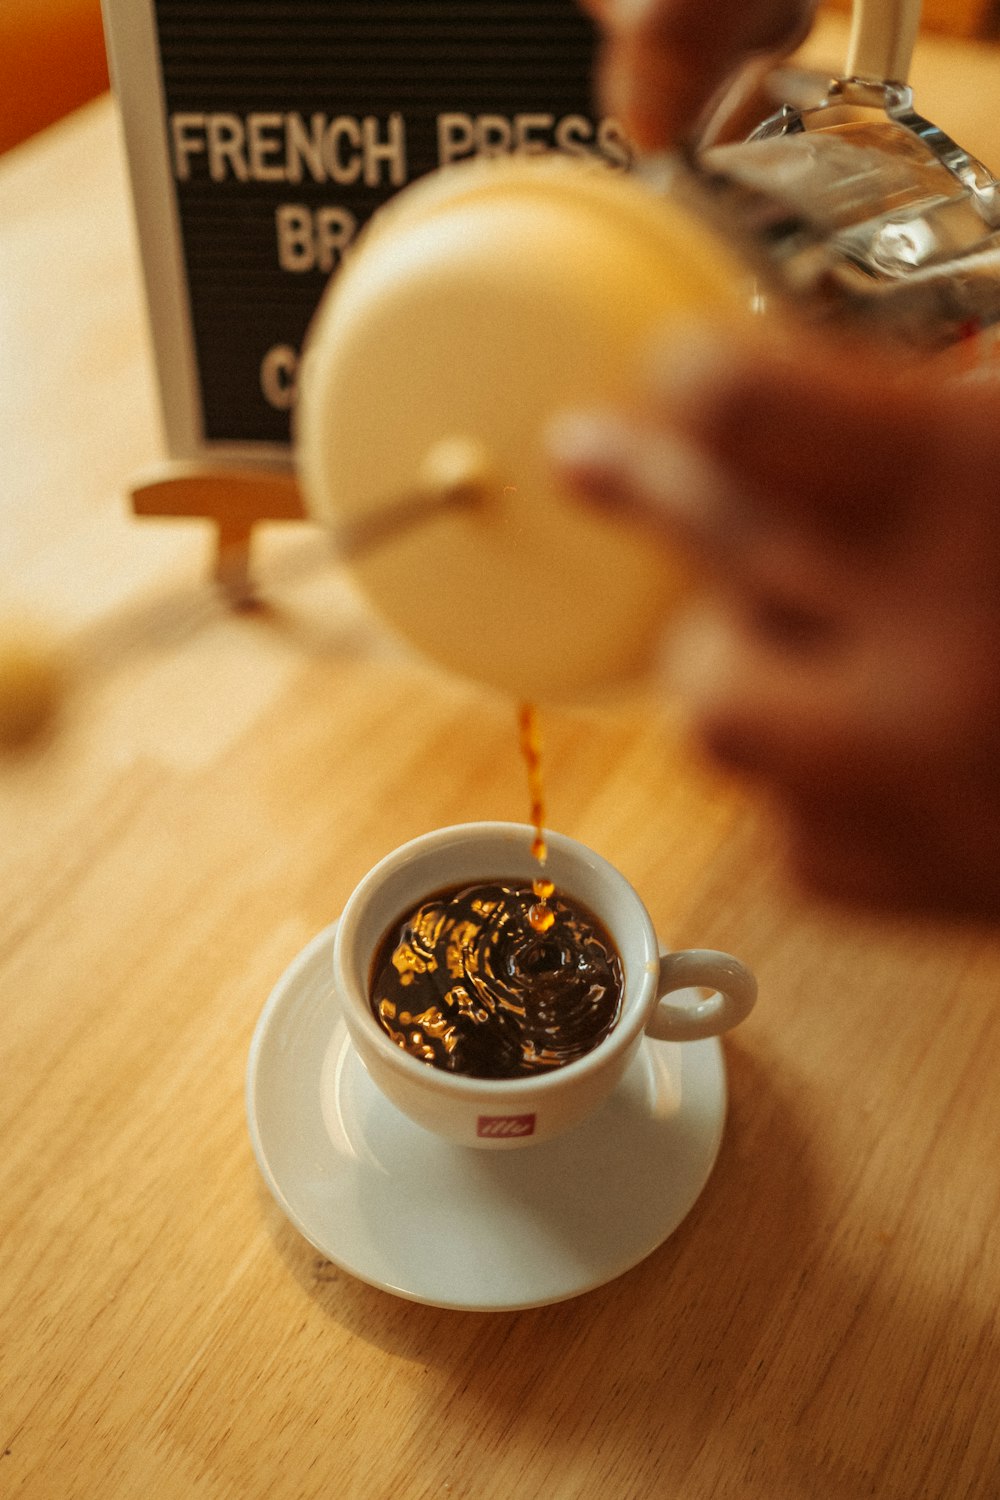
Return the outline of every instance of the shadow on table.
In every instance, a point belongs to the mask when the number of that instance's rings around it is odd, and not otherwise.
[[[278,1248],[292,1272],[329,1315],[351,1333],[392,1354],[449,1372],[454,1388],[448,1406],[450,1423],[466,1405],[471,1423],[544,1427],[577,1385],[574,1405],[591,1413],[585,1425],[596,1441],[605,1426],[635,1428],[631,1438],[652,1454],[668,1427],[686,1432],[689,1444],[730,1411],[733,1382],[747,1367],[781,1300],[791,1295],[815,1238],[809,1141],[792,1099],[794,1080],[778,1078],[753,1055],[731,1041],[727,1044],[730,1096],[728,1128],[715,1169],[698,1203],[671,1238],[630,1273],[595,1291],[549,1307],[513,1313],[465,1313],[427,1307],[398,1299],[349,1277],[321,1257],[285,1223],[275,1228]],[[563,1423],[567,1441],[580,1442],[576,1422]],[[559,1447],[558,1430],[543,1439]],[[550,1379],[559,1382],[556,1392],[545,1395]]]
[[[728,1039],[730,1110],[724,1146],[703,1195],[674,1235],[635,1269],[602,1288],[554,1306],[513,1313],[462,1313],[411,1304],[356,1281],[327,1263],[285,1223],[275,1229],[277,1247],[294,1276],[344,1331],[423,1371],[406,1425],[438,1452],[513,1450],[536,1494],[564,1467],[586,1475],[586,1494],[607,1492],[627,1474],[630,1496],[670,1494],[846,1500],[877,1493],[884,1500],[951,1495],[941,1453],[960,1452],[982,1403],[975,1388],[928,1406],[919,1387],[930,1360],[990,1344],[989,1332],[954,1287],[912,1287],[905,1252],[873,1223],[848,1260],[830,1250],[835,1227],[828,1219],[850,1205],[851,1184],[821,1184],[822,1165],[811,1148],[811,1095],[783,1058],[763,1057]],[[973,1488],[969,1500],[995,1493]]]

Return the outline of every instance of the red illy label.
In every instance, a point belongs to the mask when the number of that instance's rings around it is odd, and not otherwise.
[[[528,1114],[497,1116],[479,1116],[477,1122],[477,1136],[491,1138],[518,1138],[533,1135],[537,1116],[533,1113]]]

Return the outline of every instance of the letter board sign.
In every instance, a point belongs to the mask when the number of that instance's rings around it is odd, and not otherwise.
[[[305,332],[327,280],[371,213],[408,182],[450,162],[475,155],[560,150],[627,164],[628,151],[614,121],[598,118],[592,101],[594,29],[573,0],[281,0],[103,0],[113,77],[122,112],[144,267],[170,458],[245,466],[287,460],[297,361]]]

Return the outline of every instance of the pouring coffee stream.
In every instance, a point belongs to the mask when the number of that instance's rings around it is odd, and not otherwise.
[[[532,882],[532,889],[537,901],[529,908],[528,919],[533,929],[540,934],[549,931],[555,919],[553,911],[548,904],[555,892],[555,883],[544,874],[548,851],[545,830],[546,812],[541,739],[537,707],[532,704],[521,704],[518,711],[519,743],[527,774],[530,805],[530,818],[534,833],[530,852],[539,864],[539,873]]]

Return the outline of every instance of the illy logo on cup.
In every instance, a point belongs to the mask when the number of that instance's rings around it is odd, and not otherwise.
[[[533,1112],[519,1115],[479,1116],[477,1120],[477,1136],[492,1138],[519,1138],[531,1135],[535,1132],[536,1116]]]

